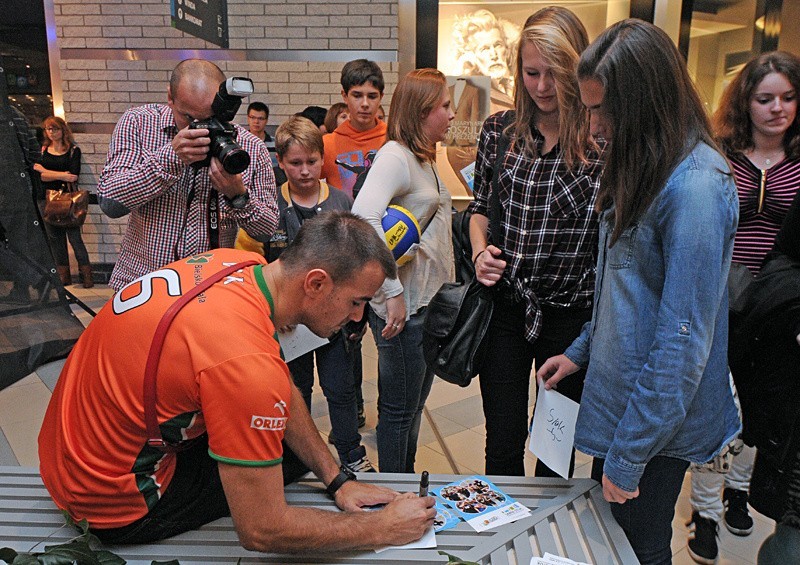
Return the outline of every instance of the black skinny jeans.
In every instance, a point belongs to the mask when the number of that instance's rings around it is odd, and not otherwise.
[[[64,228],[51,225],[45,223],[46,230],[48,237],[48,241],[57,266],[69,266],[69,258],[67,246],[67,238],[73,249],[78,265],[90,265],[89,256],[81,234],[81,227],[71,228]]]
[[[479,371],[484,415],[486,420],[486,474],[497,475],[524,476],[524,456],[528,434],[529,381],[534,360],[538,368],[550,357],[563,353],[579,334],[584,323],[591,319],[591,308],[556,308],[544,306],[542,330],[535,343],[528,342],[524,337],[525,305],[499,292],[495,296],[494,309],[487,335],[486,356]],[[558,383],[558,392],[580,403],[585,373],[582,369]],[[558,476],[544,464],[537,462],[535,476],[554,477]],[[570,468],[570,476],[574,468],[574,453]]]

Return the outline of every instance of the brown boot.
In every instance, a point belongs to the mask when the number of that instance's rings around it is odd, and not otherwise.
[[[83,288],[92,288],[94,285],[92,277],[92,271],[90,265],[80,265],[79,267],[80,277],[83,284]]]
[[[61,281],[64,286],[72,284],[71,275],[69,266],[57,266],[57,272],[59,277]]]

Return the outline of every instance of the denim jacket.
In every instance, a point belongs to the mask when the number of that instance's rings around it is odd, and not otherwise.
[[[658,454],[698,463],[707,462],[738,434],[741,426],[731,391],[727,365],[728,311],[727,279],[738,218],[738,196],[726,159],[702,142],[674,170],[666,184],[636,224],[625,230],[611,248],[610,209],[602,213],[593,318],[564,354],[587,371],[575,436],[575,447],[587,454],[605,459],[604,472],[618,488],[634,492],[649,460]]]

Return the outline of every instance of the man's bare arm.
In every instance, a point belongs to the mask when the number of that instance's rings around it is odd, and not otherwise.
[[[398,496],[383,509],[375,512],[358,511],[335,513],[316,509],[289,506],[285,500],[281,465],[262,467],[246,467],[220,463],[218,467],[239,540],[246,549],[265,552],[283,552],[287,553],[313,550],[330,551],[404,544],[419,539],[432,523],[436,513],[433,507],[434,499],[430,497],[422,498],[410,493]],[[356,482],[345,483],[341,490]]]

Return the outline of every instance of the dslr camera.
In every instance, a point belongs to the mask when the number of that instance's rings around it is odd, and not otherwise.
[[[221,163],[226,172],[230,174],[238,174],[244,171],[250,164],[250,155],[236,142],[237,132],[234,126],[230,121],[234,118],[241,104],[243,97],[250,96],[254,91],[253,83],[249,78],[237,77],[232,77],[221,83],[212,105],[212,118],[191,122],[188,129],[205,129],[209,130],[210,144],[209,151],[205,159],[192,165],[196,168],[209,167],[212,157],[216,157]]]

